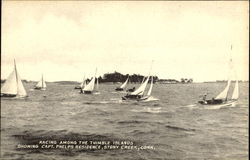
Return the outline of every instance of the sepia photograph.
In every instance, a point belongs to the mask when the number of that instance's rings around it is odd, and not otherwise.
[[[249,144],[249,1],[73,1],[56,0],[48,1],[21,1],[3,0],[1,16],[1,120],[0,159],[5,160],[139,160],[199,160],[203,159],[216,160],[247,160],[249,156],[248,148]]]

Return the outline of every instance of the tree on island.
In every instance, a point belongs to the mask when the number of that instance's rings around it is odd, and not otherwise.
[[[126,81],[126,80],[129,76],[129,82],[132,83],[141,83],[144,77],[144,76],[137,74],[130,75],[128,74],[124,75],[120,73],[115,71],[114,73],[107,73],[102,76],[104,77],[99,77],[98,80],[100,83],[105,82],[115,82],[113,83],[121,82],[121,83]],[[156,76],[153,77],[154,82],[156,82],[158,79],[158,77]]]

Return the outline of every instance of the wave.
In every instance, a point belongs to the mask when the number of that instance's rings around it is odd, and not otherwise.
[[[188,129],[184,128],[175,126],[166,125],[165,127],[169,128],[170,129],[178,130],[185,131],[197,131],[195,129],[187,128]]]
[[[120,121],[116,123],[121,124],[132,124],[130,123],[136,124],[149,123],[149,122],[144,121],[132,120],[128,120],[126,121]]]
[[[162,111],[161,112],[161,107],[154,107],[156,108],[149,107],[145,107],[142,109],[134,109],[130,110],[133,112],[137,112],[152,113],[161,113]]]

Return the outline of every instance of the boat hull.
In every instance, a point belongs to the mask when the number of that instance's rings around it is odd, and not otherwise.
[[[92,94],[92,91],[83,91],[84,94]]]
[[[197,102],[203,105],[212,105],[223,104],[225,101],[221,99],[214,99],[210,100],[205,100],[199,101]]]
[[[5,94],[1,93],[1,97],[7,97],[11,98],[12,97],[16,97],[18,95],[14,94]]]
[[[119,91],[123,91],[125,89],[121,88],[117,88],[114,90]]]
[[[46,88],[36,87],[33,89],[40,90],[46,90]]]
[[[134,92],[135,91],[134,87],[133,89],[128,89],[127,92]]]
[[[208,104],[207,102],[207,104],[201,101],[198,102],[203,106],[205,106],[209,108],[217,109],[222,107],[231,106],[235,106],[237,102],[237,100],[230,100],[226,101],[221,102],[223,103],[210,104],[212,103]]]

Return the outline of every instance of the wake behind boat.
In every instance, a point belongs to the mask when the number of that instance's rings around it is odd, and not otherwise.
[[[1,89],[1,97],[20,98],[27,97],[27,94],[20,77],[17,71],[16,63],[14,59],[14,69],[13,71],[6,80]]]

